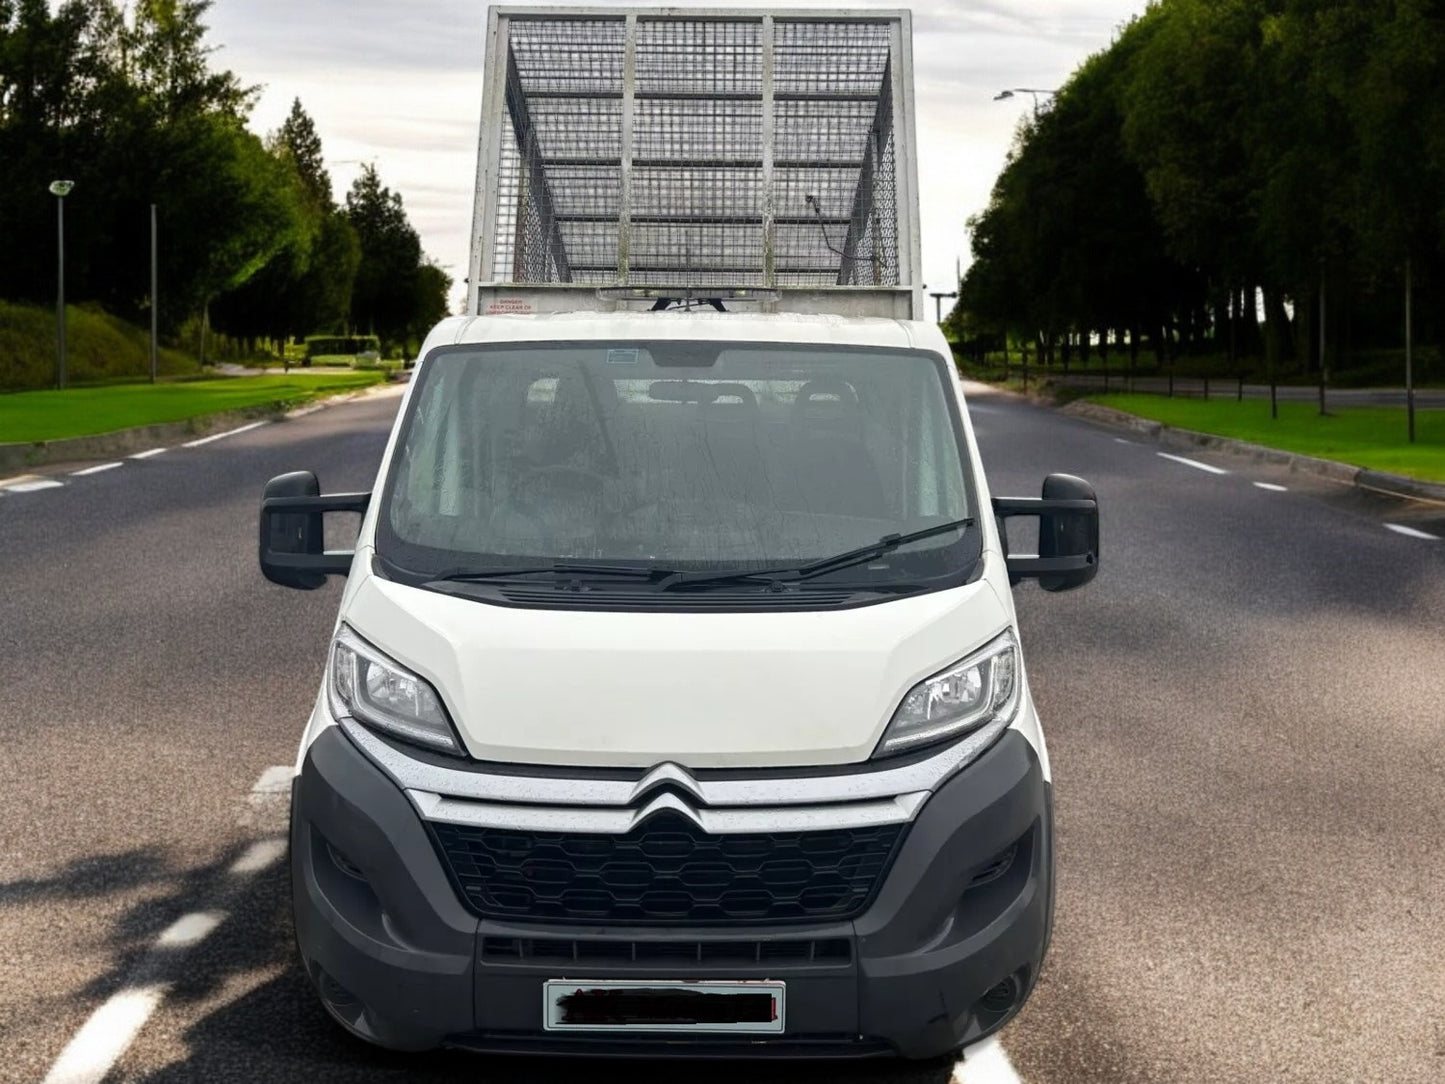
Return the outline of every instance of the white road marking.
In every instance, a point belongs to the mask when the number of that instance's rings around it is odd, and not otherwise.
[[[267,420],[254,423],[221,433],[212,435],[190,442],[185,443],[182,447],[191,448],[203,446],[213,442],[254,430],[268,424]]]
[[[27,481],[6,485],[2,487],[5,492],[16,493],[29,493],[63,487],[63,483],[47,479],[45,480]]]
[[[1254,482],[1254,486],[1262,490],[1273,492],[1288,492],[1287,487],[1275,484],[1262,482]]]
[[[180,955],[200,944],[227,919],[248,877],[273,865],[286,851],[286,841],[280,837],[255,841],[227,870],[233,879],[219,891],[215,909],[187,913],[159,934],[148,952],[137,962],[119,990],[100,1006],[70,1040],[47,1075],[43,1084],[101,1084],[163,1002],[173,983],[165,977]],[[278,766],[266,769],[253,788],[250,797],[270,799],[289,790],[291,766]]]
[[[234,876],[244,876],[259,872],[273,864],[285,854],[287,845],[285,839],[265,839],[252,844],[227,871]]]
[[[291,789],[293,770],[290,765],[278,765],[267,768],[253,786],[248,797],[249,803],[254,806],[268,804],[288,795]]]
[[[1022,1084],[1022,1079],[1008,1058],[1001,1044],[995,1039],[989,1039],[966,1050],[963,1060],[955,1070],[952,1078],[953,1084]]]
[[[1399,524],[1387,523],[1383,525],[1389,530],[1403,536],[1421,540],[1438,541],[1442,540],[1439,536],[1420,530]]]
[[[123,462],[118,461],[92,467],[78,471],[72,472],[72,477],[83,477],[97,474],[112,470],[123,466]]]
[[[155,984],[136,988],[124,989],[114,995],[93,1014],[65,1048],[45,1079],[45,1084],[98,1084],[129,1046],[161,1001],[167,989],[166,984]]]
[[[1226,475],[1231,473],[1227,470],[1194,460],[1162,452],[1158,452],[1159,457],[1216,475]]]
[[[190,948],[204,940],[221,922],[226,916],[221,912],[195,912],[186,915],[179,919],[159,935],[155,943],[157,948],[172,950]]]
[[[156,448],[127,457],[132,460],[145,460],[162,454],[168,449],[164,448]]]
[[[290,765],[277,765],[266,768],[251,789],[251,794],[272,793],[288,790],[291,784],[293,769]]]
[[[1136,444],[1136,442],[1121,438],[1115,437],[1117,438],[1113,438],[1115,443],[1132,446]]]

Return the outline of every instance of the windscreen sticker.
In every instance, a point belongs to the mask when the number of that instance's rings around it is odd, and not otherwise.
[[[608,349],[605,362],[610,365],[633,365],[639,362],[639,349]]]

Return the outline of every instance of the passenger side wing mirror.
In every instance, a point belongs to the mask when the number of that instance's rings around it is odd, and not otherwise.
[[[291,588],[313,590],[323,586],[329,575],[345,575],[349,570],[355,551],[325,551],[323,515],[328,512],[366,513],[372,494],[344,494],[321,496],[319,482],[314,473],[303,471],[274,477],[265,487],[260,512],[259,560],[262,573],[269,581]]]
[[[1064,474],[1052,474],[1045,479],[1041,498],[998,498],[993,501],[1012,585],[1028,578],[1037,579],[1044,590],[1054,592],[1084,587],[1098,572],[1100,541],[1098,505],[1094,488],[1084,479]],[[1035,516],[1039,518],[1039,552],[1036,556],[1009,554],[1005,520],[1018,516]]]

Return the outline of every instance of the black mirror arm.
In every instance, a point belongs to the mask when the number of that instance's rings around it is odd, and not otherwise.
[[[1072,511],[1095,512],[1098,508],[1098,501],[1094,499],[993,498],[993,506],[996,514],[1004,518],[1023,515],[1037,516],[1062,511]]]
[[[372,496],[371,492],[314,496],[274,497],[265,498],[262,503],[262,515],[291,511],[298,511],[311,513],[346,512],[365,514],[369,507]]]
[[[1007,557],[1007,565],[1011,575],[1022,579],[1086,571],[1094,564],[1094,554],[1080,556],[1058,557],[1041,557],[1029,555]]]

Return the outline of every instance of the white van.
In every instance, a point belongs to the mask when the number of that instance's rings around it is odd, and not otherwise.
[[[635,236],[608,274],[632,259],[625,289],[579,282],[578,238],[559,184],[546,198],[545,245],[571,245],[565,283],[471,285],[472,316],[446,320],[426,341],[371,493],[323,497],[314,474],[288,474],[269,483],[261,509],[260,567],[273,582],[305,589],[348,575],[322,688],[300,747],[292,801],[291,862],[299,954],[329,1013],[355,1036],[394,1049],[782,1057],[945,1056],[996,1031],[1020,1009],[1036,981],[1049,939],[1053,896],[1051,795],[1047,752],[1029,692],[1011,590],[1024,577],[1057,591],[1084,585],[1098,570],[1098,508],[1087,482],[1051,475],[1040,499],[992,499],[948,345],[935,325],[894,315],[827,315],[827,306],[922,309],[916,270],[905,262],[885,287],[851,293],[764,279],[762,286],[630,285],[646,273]],[[556,33],[555,14],[493,11],[489,72],[508,72],[511,89],[571,93],[526,69],[526,34]],[[624,109],[652,99],[627,82],[683,15],[606,12],[559,41],[620,18]],[[765,71],[787,53],[788,15],[736,14],[737,40],[761,41]],[[483,201],[509,225],[482,229],[477,268],[498,267],[500,239],[528,214],[514,196]],[[354,552],[325,552],[322,517],[331,511],[363,514]],[[905,57],[906,17],[887,14],[841,27],[881,26],[882,68]],[[1038,555],[1010,555],[1003,520],[1020,514],[1040,518]],[[778,110],[785,66],[763,78],[763,111]],[[702,47],[717,37],[716,12],[696,32]],[[546,161],[524,186],[537,201]]]

